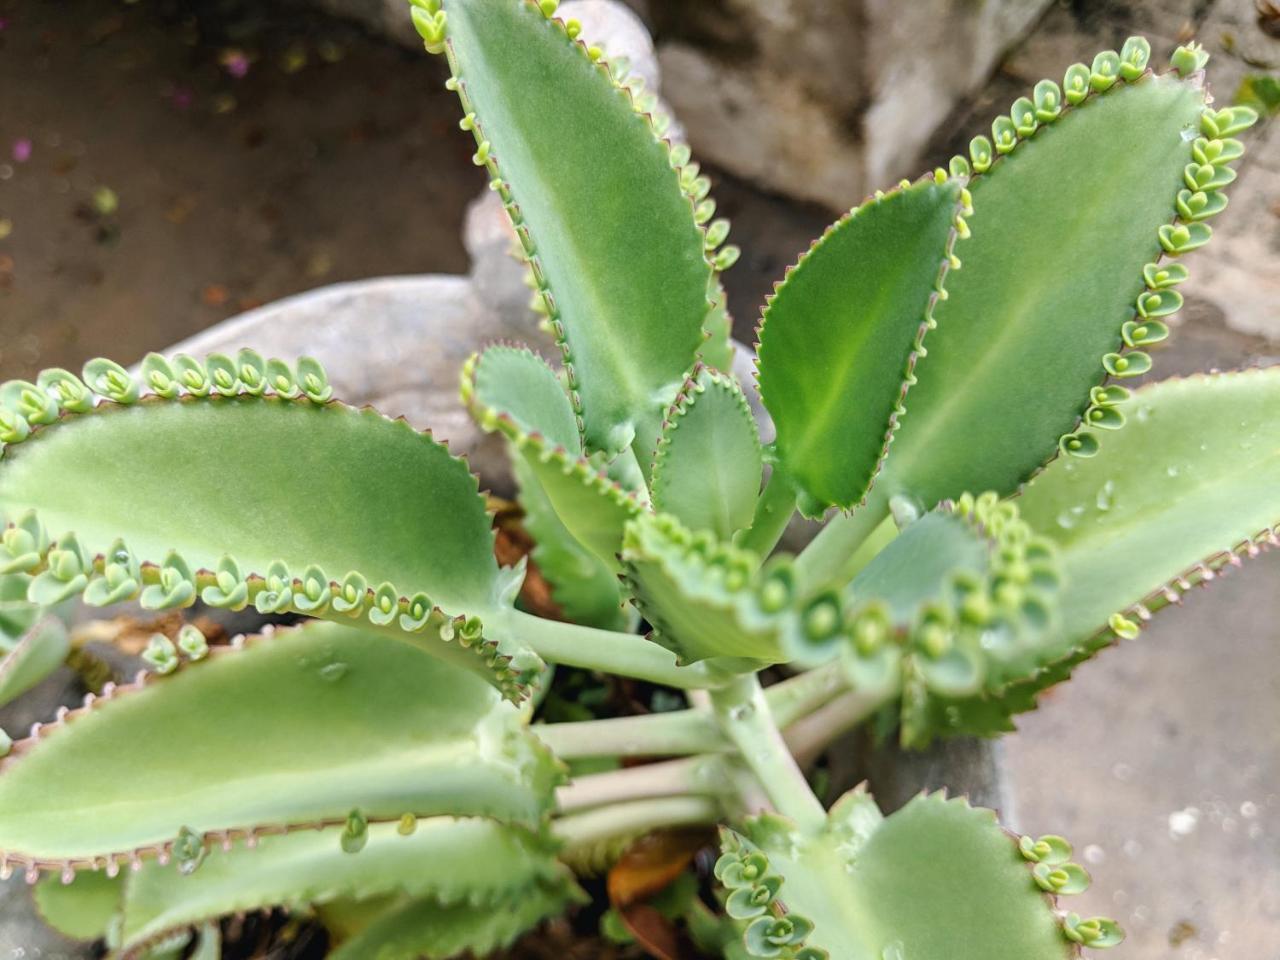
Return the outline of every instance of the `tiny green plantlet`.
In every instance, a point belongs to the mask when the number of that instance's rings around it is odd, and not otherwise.
[[[668,142],[654,98],[545,0],[411,0],[410,14],[429,51],[446,56],[476,157],[508,211],[541,314],[563,353],[556,367],[522,345],[489,345],[461,370],[461,396],[480,426],[507,439],[538,564],[564,619],[535,617],[518,602],[526,568],[496,562],[491,514],[467,465],[427,433],[335,399],[318,364],[239,355],[147,357],[135,372],[105,360],[0,386],[0,698],[16,697],[68,655],[62,605],[223,608],[298,615],[301,625],[213,646],[191,625],[146,647],[148,670],[15,741],[0,735],[0,874],[25,873],[49,922],[73,937],[104,939],[115,958],[219,954],[219,917],[274,906],[310,911],[329,927],[338,960],[484,955],[584,898],[571,868],[601,867],[647,831],[718,823],[720,919],[689,924],[695,939],[727,956],[795,960],[1057,960],[1120,942],[1118,925],[1058,906],[1090,882],[1062,837],[1016,838],[965,800],[925,794],[888,816],[861,787],[825,808],[800,765],[860,722],[917,747],[950,735],[998,736],[1051,685],[1222,569],[1277,543],[1280,499],[1280,369],[1190,377],[1131,389],[1182,302],[1183,256],[1208,240],[1253,112],[1210,104],[1199,46],[1180,47],[1161,74],[1140,37],[1038,85],[943,169],[875,195],[833,225],[786,275],[764,309],[757,351],[758,389],[773,426],[763,434],[735,377],[720,275],[738,258],[689,148]],[[537,713],[557,663],[688,692],[686,710],[552,723]],[[817,537],[794,557],[777,546],[795,514],[826,521]],[[762,686],[766,666],[787,678]]]

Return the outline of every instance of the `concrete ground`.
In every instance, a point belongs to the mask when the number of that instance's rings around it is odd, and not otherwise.
[[[454,132],[455,105],[442,89],[438,64],[310,12],[241,0],[39,3],[0,0],[0,379],[105,353],[126,362],[254,305],[321,284],[381,274],[465,271],[460,232],[463,208],[484,182],[469,162],[469,139]],[[1161,614],[1142,637],[1089,663],[1006,740],[1020,829],[1071,836],[1097,881],[1077,907],[1118,917],[1131,933],[1115,960],[1280,960],[1280,773],[1274,732],[1280,727],[1280,556],[1262,558],[1189,599],[1184,610]],[[1190,262],[1201,281],[1173,343],[1157,360],[1160,374],[1280,359],[1280,300],[1256,293],[1280,275],[1280,123],[1256,138],[1212,248]],[[1247,0],[1159,0],[1136,4],[1080,3],[1056,7],[1006,64],[974,109],[938,136],[938,156],[981,129],[1040,76],[1060,76],[1064,65],[1141,28],[1166,44],[1195,26],[1218,55],[1210,71],[1221,101],[1228,99],[1258,51]],[[826,212],[797,206],[721,177],[715,192],[747,254],[729,279],[740,335],[749,335],[763,292],[828,220]]]

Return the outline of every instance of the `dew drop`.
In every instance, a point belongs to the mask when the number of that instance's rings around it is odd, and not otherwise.
[[[319,670],[319,676],[324,680],[331,683],[339,681],[348,672],[349,666],[344,662],[336,661],[326,665]]]
[[[1138,422],[1143,423],[1149,421],[1153,413],[1153,408],[1149,405],[1140,405],[1136,412],[1136,418]]]
[[[1098,511],[1107,512],[1112,508],[1114,501],[1114,482],[1108,479],[1097,493],[1095,501]]]
[[[1174,465],[1171,465],[1166,468],[1166,474],[1170,477],[1177,477],[1180,471],[1178,467]]]
[[[881,955],[881,960],[906,960],[905,948],[902,941],[893,941],[885,946],[882,950]]]

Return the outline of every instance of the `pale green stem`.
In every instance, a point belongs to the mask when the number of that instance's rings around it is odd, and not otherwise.
[[[847,580],[850,576],[849,567],[862,543],[877,529],[888,514],[888,506],[884,499],[873,493],[864,505],[848,514],[837,514],[797,557],[796,568],[803,584],[814,586]]]
[[[781,538],[795,512],[796,500],[795,490],[778,469],[774,468],[767,483],[757,502],[751,526],[734,538],[738,546],[754,552],[763,558],[768,556]]]
[[[705,710],[697,708],[666,713],[585,721],[533,725],[534,732],[563,760],[607,756],[630,757],[653,756],[676,756],[726,751],[731,747],[714,716]],[[766,688],[764,695],[777,725],[785,727],[818,708],[846,688],[842,672],[837,662],[795,676]]]
[[[770,712],[767,700],[756,675],[737,678],[731,685],[711,693],[716,715],[725,733],[738,749],[742,759],[756,776],[777,811],[793,820],[802,831],[816,832],[825,824],[826,812],[810,788],[803,774],[789,750]]]
[[[578,778],[556,792],[559,811],[564,814],[602,805],[668,796],[703,795],[717,795],[722,791],[725,780],[723,765],[716,756],[700,756],[620,769]]]
[[[801,769],[810,766],[828,745],[868,719],[893,696],[882,692],[848,691],[807,715],[798,719],[784,730],[784,738]]]
[[[678,796],[643,800],[606,806],[558,818],[551,822],[552,833],[569,848],[566,852],[571,855],[575,848],[592,846],[619,836],[642,833],[663,828],[716,823],[720,817],[720,805],[712,798],[697,796]]]
[[[664,713],[564,723],[535,724],[532,729],[547,746],[562,759],[609,756],[625,757],[670,756],[719,752],[729,747],[713,716],[707,711],[692,709]]]
[[[680,689],[708,688],[726,682],[701,664],[678,666],[673,653],[637,634],[622,633],[540,618],[517,609],[504,614],[498,625],[545,660],[555,663],[639,679]]]

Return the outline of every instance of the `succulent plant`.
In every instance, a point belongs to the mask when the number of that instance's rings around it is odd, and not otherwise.
[[[1061,837],[1015,838],[965,800],[923,795],[887,818],[862,788],[824,809],[798,763],[864,720],[914,746],[955,734],[998,735],[1048,687],[1225,567],[1276,543],[1280,482],[1280,371],[1256,370],[1124,387],[1150,368],[1187,274],[1180,257],[1207,241],[1253,112],[1210,106],[1199,47],[1179,47],[1167,74],[1148,69],[1149,45],[1138,37],[1037,86],[946,168],[876,195],[833,225],[788,273],[764,309],[758,344],[758,388],[776,435],[763,434],[730,367],[729,321],[718,275],[738,258],[688,147],[667,142],[654,98],[545,0],[413,0],[409,11],[429,51],[446,55],[476,155],[509,213],[539,311],[563,352],[558,368],[521,345],[490,345],[462,370],[462,396],[481,427],[507,438],[540,568],[565,619],[540,618],[518,604],[525,566],[499,566],[487,503],[463,460],[404,422],[338,402],[314,360],[149,355],[135,373],[104,359],[0,387],[0,508],[9,520],[0,544],[0,694],[13,696],[66,654],[66,637],[44,613],[77,597],[94,607],[134,600],[150,611],[205,605],[299,615],[304,624],[212,646],[192,625],[149,644],[146,672],[0,750],[0,873],[25,872],[49,921],[77,937],[105,936],[114,956],[218,955],[218,917],[275,905],[313,910],[334,932],[336,958],[441,958],[493,949],[584,897],[568,865],[597,866],[651,829],[721,823],[719,881],[727,955],[792,960],[1049,960],[1120,941],[1116,923],[1057,910],[1089,881]],[[537,718],[555,663],[688,691],[687,710],[564,723]],[[795,557],[777,547],[796,512],[826,523]],[[616,769],[569,777],[569,762],[613,759]],[[764,687],[758,673],[774,665],[788,678]]]

